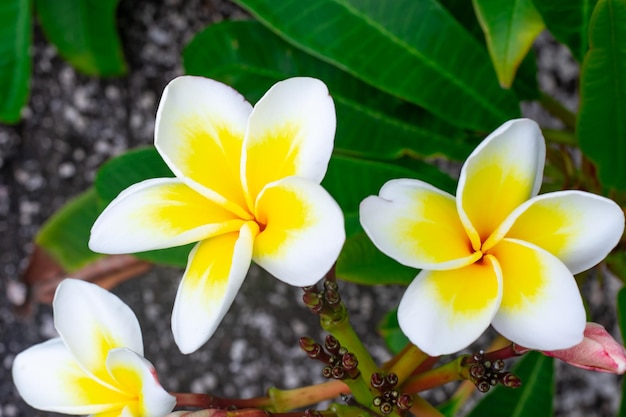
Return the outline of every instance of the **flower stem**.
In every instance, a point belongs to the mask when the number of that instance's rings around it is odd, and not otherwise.
[[[460,356],[454,360],[439,367],[414,376],[408,379],[403,386],[403,390],[408,393],[415,393],[430,389],[457,380],[464,379],[463,368],[463,363],[467,358],[467,356]]]
[[[429,356],[420,350],[418,347],[411,343],[410,343],[396,356],[397,358],[388,371],[396,374],[398,378],[398,386],[401,386],[403,383]]]
[[[349,395],[350,389],[343,381],[337,380],[331,380],[331,381],[316,385],[309,386],[288,390],[283,390],[276,388],[269,388],[268,394],[272,404],[271,409],[277,412],[284,412],[295,409],[307,407],[314,404],[340,396],[342,394]]]
[[[267,408],[272,406],[272,400],[268,397],[259,397],[247,399],[232,399],[219,397],[207,394],[195,393],[172,393],[170,394],[176,397],[176,403],[178,407],[191,407],[208,409],[219,408],[229,408],[233,407],[241,409],[246,408]]]
[[[546,93],[540,90],[540,96],[538,100],[543,107],[554,116],[561,120],[567,128],[574,130],[576,127],[576,114],[566,108],[563,104]]]
[[[438,411],[435,407],[418,395],[413,395],[413,405],[409,411],[416,417],[444,417],[442,413]]]

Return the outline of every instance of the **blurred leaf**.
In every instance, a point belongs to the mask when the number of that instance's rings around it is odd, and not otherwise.
[[[402,265],[381,252],[376,247],[365,233],[358,233],[348,237],[337,260],[335,272],[338,277],[343,280],[365,285],[392,284],[408,285],[415,277],[419,271],[415,269]]]
[[[30,51],[32,43],[32,9],[31,0],[3,0],[0,4],[0,122],[7,123],[15,123],[20,120],[22,108],[26,105],[29,89],[29,82],[32,66]]]
[[[501,385],[496,386],[492,391],[484,397],[468,415],[468,417],[553,417],[553,399],[555,390],[553,358],[545,356],[538,352],[531,352],[526,354],[513,368],[512,372],[522,379],[522,387],[515,389],[507,388]]]
[[[517,70],[517,73],[513,83],[512,88],[519,100],[536,100],[540,97],[538,86],[536,56],[533,49],[530,49]],[[465,0],[438,0],[473,37],[486,48],[486,41],[485,36],[476,16],[472,2]]]
[[[397,309],[393,309],[387,313],[378,325],[378,330],[392,354],[397,354],[409,343],[408,339],[400,329],[397,317]]]
[[[123,190],[134,184],[150,178],[174,177],[174,175],[158,153],[154,147],[145,147],[129,151],[111,159],[101,166],[97,174],[95,181],[95,186],[99,196],[104,204],[110,203]]]
[[[335,149],[345,153],[379,159],[391,159],[406,155],[432,156],[445,155],[457,160],[465,159],[476,143],[464,140],[465,132],[451,126],[421,109],[373,88],[344,72],[295,48],[275,35],[256,21],[226,21],[209,27],[195,37],[185,49],[183,54],[185,69],[189,74],[206,76],[223,82],[238,90],[252,102],[256,102],[273,84],[288,77],[309,76],[320,79],[327,84],[335,102],[337,117],[337,129]]]
[[[604,186],[623,190],[626,189],[626,2],[619,0],[599,0],[592,16],[590,26],[590,49],[585,57],[581,72],[581,98],[577,129],[581,150],[597,165],[599,178]]]
[[[327,173],[322,184],[335,199],[342,209],[346,217],[358,219],[358,214],[360,202],[369,195],[376,195],[384,183],[391,179],[398,178],[416,178],[430,183],[448,192],[454,190],[455,182],[448,176],[429,164],[415,160],[411,169],[387,163],[336,155],[331,158]],[[360,230],[360,224],[346,221],[346,229],[348,236]]]
[[[556,39],[567,46],[576,60],[581,63],[588,49],[588,31],[589,21],[597,0],[553,0],[549,1],[541,0],[532,0],[539,14],[540,13],[547,28]]]
[[[51,217],[42,227],[36,237],[35,241],[40,246],[58,262],[65,271],[72,272],[104,255],[92,252],[88,247],[88,242],[91,228],[100,212],[97,193],[91,188],[73,199]]]
[[[126,71],[126,66],[120,41],[116,27],[116,10],[119,0],[35,0],[35,7],[43,30],[50,42],[56,46],[61,56],[77,69],[86,74],[96,76],[116,76],[123,75]]]
[[[396,0],[382,3],[377,0],[320,0],[303,4],[302,0],[282,0],[278,6],[274,0],[235,0],[269,27],[299,47],[363,80],[372,86],[424,107],[429,111],[460,127],[489,131],[504,121],[519,116],[519,108],[514,94],[499,88],[484,48],[435,0]]]
[[[531,47],[535,39],[543,29],[544,25],[541,17],[534,7],[532,0],[515,0],[503,2],[499,0],[472,0],[477,17],[485,35],[489,52],[501,85],[505,88],[511,87],[519,66]]]
[[[109,203],[123,190],[134,184],[150,178],[173,177],[172,173],[154,147],[149,147],[130,151],[110,160],[99,169],[95,182],[95,186],[102,203],[102,208]],[[187,245],[165,249],[132,254],[138,258],[160,264],[182,267],[186,267],[188,255],[194,244]]]
[[[623,249],[615,250],[608,254],[605,260],[607,265],[613,274],[623,282],[626,283],[626,251]]]

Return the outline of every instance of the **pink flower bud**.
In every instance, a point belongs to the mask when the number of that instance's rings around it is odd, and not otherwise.
[[[623,346],[619,343],[608,333],[604,327],[596,323],[588,322],[584,331],[584,337],[582,342],[570,348],[566,349],[550,351],[541,351],[545,355],[559,359],[574,366],[589,370],[619,374],[623,374],[626,370],[626,351]],[[530,350],[516,345],[513,349],[520,354]]]

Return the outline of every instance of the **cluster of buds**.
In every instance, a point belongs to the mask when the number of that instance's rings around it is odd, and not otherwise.
[[[358,361],[355,355],[340,345],[339,341],[331,335],[328,335],[325,340],[324,347],[309,337],[303,337],[299,339],[300,346],[306,353],[308,357],[318,360],[325,364],[321,374],[326,378],[338,379],[339,380],[347,378],[355,379],[359,376]]]
[[[303,297],[304,304],[308,307],[311,312],[317,315],[328,315],[332,317],[340,316],[342,312],[343,306],[339,292],[338,284],[333,280],[327,280],[324,281],[321,291],[316,285],[303,288],[304,292]]]
[[[465,362],[469,369],[469,378],[476,386],[479,391],[484,393],[488,392],[491,388],[499,383],[510,388],[517,388],[521,386],[521,379],[510,372],[504,371],[505,364],[502,359],[490,360],[486,358],[484,352],[480,351],[472,356],[470,361]]]
[[[372,387],[379,391],[379,395],[373,399],[373,405],[379,408],[380,412],[384,415],[388,415],[397,407],[400,412],[406,411],[412,407],[413,403],[411,396],[405,393],[400,393],[396,388],[398,381],[397,375],[393,373],[384,374],[380,372],[377,372],[372,374],[370,382]]]

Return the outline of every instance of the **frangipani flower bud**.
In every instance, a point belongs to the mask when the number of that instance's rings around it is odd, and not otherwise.
[[[626,349],[610,335],[603,326],[592,322],[586,324],[584,332],[584,337],[582,342],[570,348],[566,349],[550,351],[542,351],[545,355],[559,359],[569,364],[581,368],[601,372],[620,374],[624,374],[626,370]],[[519,353],[524,353],[529,350],[518,346],[515,350]]]

